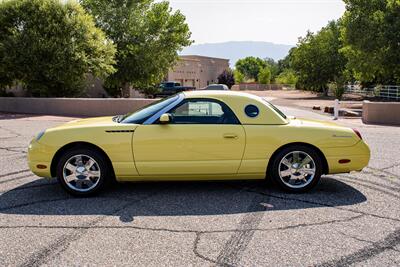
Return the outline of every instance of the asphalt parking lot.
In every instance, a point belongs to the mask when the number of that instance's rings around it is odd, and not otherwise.
[[[317,188],[308,194],[284,194],[274,186],[258,182],[205,182],[121,184],[94,198],[73,198],[62,191],[55,181],[43,180],[29,172],[26,161],[26,152],[29,141],[39,131],[72,119],[59,117],[0,114],[0,266],[75,265],[86,265],[185,266],[189,265],[256,266],[275,266],[279,265],[296,266],[400,266],[400,127],[364,125],[357,119],[339,120],[339,123],[358,128],[371,148],[372,158],[369,167],[360,173],[324,176]],[[301,117],[330,118],[307,111],[290,108],[282,108],[287,114]]]

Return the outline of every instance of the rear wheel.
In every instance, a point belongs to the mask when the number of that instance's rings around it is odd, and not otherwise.
[[[78,196],[87,196],[92,195],[102,190],[111,179],[112,173],[111,169],[105,157],[97,151],[92,149],[71,149],[62,155],[57,166],[57,178],[63,188],[69,193]]]
[[[272,166],[270,170],[270,174],[276,183],[284,190],[292,192],[305,192],[311,189],[317,185],[322,174],[322,160],[317,152],[311,147],[299,145],[294,145],[281,150],[272,160]]]

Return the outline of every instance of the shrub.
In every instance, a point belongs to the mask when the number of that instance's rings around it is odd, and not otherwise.
[[[297,83],[298,79],[294,71],[290,69],[287,69],[280,73],[276,79],[276,82],[280,84],[294,85]]]
[[[328,84],[329,91],[330,90],[332,92],[336,99],[337,99],[341,100],[343,95],[345,91],[345,87],[344,84],[335,82],[332,82]]]
[[[243,83],[245,78],[244,74],[243,74],[239,71],[238,70],[234,70],[234,75],[235,83],[238,84]]]
[[[271,76],[271,72],[270,68],[266,67],[261,69],[258,75],[258,82],[261,84],[270,84]]]
[[[224,84],[228,86],[230,90],[230,88],[235,84],[235,79],[233,71],[230,69],[226,69],[219,75],[217,79],[219,84]]]

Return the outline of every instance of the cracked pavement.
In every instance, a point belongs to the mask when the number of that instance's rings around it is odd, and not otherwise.
[[[126,183],[117,185],[94,198],[73,198],[62,191],[56,181],[43,179],[32,174],[27,167],[26,152],[29,141],[39,131],[72,119],[63,117],[0,114],[0,266],[83,265],[188,266],[295,266],[400,266],[400,260],[400,136],[400,127],[364,125],[357,119],[340,119],[338,123],[359,129],[371,148],[372,158],[369,166],[360,173],[325,175],[316,189],[306,194],[290,194],[282,192],[272,184],[260,181]],[[285,114],[328,120],[332,118],[308,111],[282,107]]]

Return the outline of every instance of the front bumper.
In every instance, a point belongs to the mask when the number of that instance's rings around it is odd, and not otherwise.
[[[45,145],[40,143],[34,139],[30,142],[28,149],[28,165],[31,171],[36,175],[40,177],[52,178],[51,177],[51,164],[53,156],[54,153]]]

